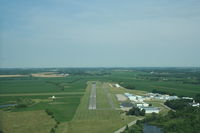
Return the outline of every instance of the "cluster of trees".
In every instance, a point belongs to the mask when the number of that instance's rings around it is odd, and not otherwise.
[[[145,119],[145,123],[146,122],[159,126],[161,126],[164,132],[169,133],[198,133],[200,130],[200,109],[199,107],[195,107],[189,106],[188,105],[186,100],[174,100],[170,101],[167,101],[165,104],[170,107],[176,110],[177,111],[169,111],[167,115],[163,116],[158,114],[153,114]]]
[[[136,88],[133,84],[125,83],[120,83],[121,86],[128,89],[135,90]]]
[[[145,110],[144,109],[140,110],[140,109],[136,107],[133,107],[125,114],[130,115],[143,116],[145,116]]]
[[[182,99],[176,99],[178,100],[174,100],[166,101],[164,104],[171,108],[175,110],[180,110],[185,108],[186,107],[190,106],[189,103],[193,101],[192,100]]]
[[[185,99],[176,99],[178,100],[174,100],[166,101],[164,104],[171,108],[175,110],[180,110],[190,106],[189,103],[193,102],[193,100]],[[195,102],[196,102],[200,103],[200,94],[196,94],[196,96],[194,98]]]
[[[163,78],[166,78],[169,79],[164,81],[169,81],[182,82],[184,84],[188,84],[199,85],[200,83],[200,69],[198,68],[145,68],[141,68],[137,70],[139,70],[145,72],[147,72],[147,74],[143,74],[143,78],[144,76],[146,80],[147,79],[153,81],[163,80]],[[154,73],[151,73],[152,72]],[[152,74],[149,74],[150,73]]]
[[[54,118],[54,113],[48,109],[45,109],[45,112],[53,118]]]
[[[1,68],[0,70],[0,74],[5,75],[11,75],[15,74],[30,75],[32,73],[49,72],[57,72],[58,74],[65,73],[72,75],[82,75],[86,76],[84,75],[91,76],[99,76],[110,75],[112,70],[114,69],[108,68],[32,68],[28,69],[14,68]]]
[[[172,96],[177,94],[175,93],[166,91],[157,89],[153,89],[152,92],[153,93],[158,93],[163,95],[164,94],[171,95]]]
[[[196,94],[195,98],[194,98],[196,102],[200,103],[200,93],[198,94]]]
[[[33,73],[43,72],[47,70],[48,69],[40,68],[32,68],[28,69],[18,68],[1,68],[0,70],[0,74],[5,75],[13,75],[18,74],[25,75]]]
[[[103,68],[61,68],[56,70],[60,73],[67,73],[71,75],[77,75],[82,76],[80,75],[87,76],[99,76],[110,75],[111,73],[110,71],[113,69]]]
[[[181,83],[186,84],[190,84],[199,85],[200,83],[200,81],[199,80],[195,80],[193,81],[184,81]]]
[[[20,108],[23,107],[27,107],[33,104],[35,102],[30,98],[18,98],[16,102],[17,103],[16,107]]]

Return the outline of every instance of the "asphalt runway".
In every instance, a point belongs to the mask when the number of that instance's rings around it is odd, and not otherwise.
[[[93,83],[92,86],[90,94],[89,106],[89,110],[95,110],[96,108],[96,83]]]

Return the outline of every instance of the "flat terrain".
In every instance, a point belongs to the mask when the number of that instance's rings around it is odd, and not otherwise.
[[[84,88],[86,87],[86,81],[81,79],[78,78],[80,77],[71,78],[67,78],[68,77],[64,78],[26,78],[4,79],[0,80],[0,94],[6,94],[31,93],[41,93],[58,92],[84,92]]]
[[[164,70],[154,69],[153,70],[149,69],[151,70],[135,71],[136,70],[122,71],[123,70],[113,71],[109,78],[107,79],[111,79],[111,80],[121,84],[123,86],[127,88],[135,87],[133,89],[147,91],[151,92],[153,89],[157,89],[166,92],[170,93],[170,92],[180,96],[194,96],[198,93],[200,93],[200,76],[199,78],[200,73],[198,69],[197,70],[197,71],[191,69],[191,70],[181,70],[171,69],[173,70],[168,69]],[[155,71],[157,72],[152,73],[150,72]]]
[[[104,87],[110,91],[110,89],[105,87],[110,86],[106,83],[98,82],[96,84],[96,89],[97,106],[96,110],[89,110],[88,107],[90,99],[90,94],[93,87],[92,86],[92,82],[88,82],[88,86],[86,90],[85,95],[82,97],[81,102],[78,108],[72,121],[59,126],[58,131],[58,133],[77,133],[81,132],[86,133],[111,133],[123,126],[127,123],[136,119],[138,118],[134,117],[128,117],[120,114],[120,111],[114,108],[118,108],[117,104],[114,104],[117,101],[115,97],[116,96],[111,93],[110,93],[112,100],[116,101],[111,104],[110,105],[110,100],[107,96],[107,94],[104,89]]]
[[[120,101],[127,101],[129,99],[123,94],[116,94],[117,100]]]
[[[55,126],[55,121],[43,111],[36,111],[10,112],[2,112],[1,110],[0,123],[1,130],[2,128],[5,133],[50,133],[50,129]]]
[[[84,94],[84,92],[54,92],[50,93],[25,93],[11,94],[0,94],[0,96],[3,96],[1,97],[6,96],[35,96],[44,95],[42,96],[47,95],[68,95],[79,94],[77,95],[82,94]]]
[[[48,109],[52,112],[56,120],[60,122],[69,121],[72,119],[78,106],[80,102],[80,100],[84,93],[84,89],[86,85],[86,81],[82,80],[81,81],[79,77],[75,77],[71,78],[52,78],[48,79],[44,78],[36,78],[38,79],[33,78],[29,79],[30,78],[10,79],[4,79],[0,80],[0,105],[12,104],[16,104],[17,100],[21,98],[22,99],[31,99],[34,103],[31,105],[27,107],[23,108],[9,108],[8,110],[12,112],[31,111],[44,110]],[[55,101],[51,99],[52,95],[56,97]],[[2,109],[5,110],[6,112],[6,109]]]
[[[101,68],[69,69],[61,68],[59,69],[0,69],[0,105],[15,104],[21,99],[28,99],[34,102],[26,107],[17,107],[1,108],[0,111],[1,118],[5,116],[1,121],[0,129],[4,129],[8,133],[15,128],[17,124],[21,132],[26,130],[27,126],[31,123],[39,129],[43,128],[42,132],[50,132],[51,126],[46,126],[41,123],[41,127],[34,122],[27,123],[22,120],[23,117],[31,115],[31,118],[37,118],[37,111],[42,112],[40,117],[46,119],[51,118],[44,110],[49,110],[52,114],[53,119],[48,121],[59,121],[60,123],[56,129],[56,133],[112,133],[128,123],[137,119],[135,116],[127,116],[119,109],[120,101],[125,101],[128,99],[122,95],[126,92],[132,93],[138,95],[145,95],[145,93],[150,92],[155,89],[164,92],[170,93],[172,92],[180,96],[188,96],[193,97],[200,92],[199,80],[200,76],[199,77],[200,69],[159,69],[157,68],[152,70],[151,68],[147,69],[119,68],[107,69]],[[159,101],[153,100],[155,101],[145,101],[160,108],[163,115],[170,110],[163,105],[164,101]],[[23,121],[25,126],[20,125],[18,119]],[[94,109],[89,110],[90,102]],[[91,87],[94,81],[96,82],[96,86]],[[113,84],[118,84],[123,87],[117,87]],[[53,96],[57,97],[53,100],[51,97]],[[63,76],[64,74],[69,73],[67,76]],[[18,114],[15,118],[13,114]],[[5,122],[10,124],[9,127]],[[31,128],[30,132],[34,132]],[[41,131],[35,130],[37,133]]]

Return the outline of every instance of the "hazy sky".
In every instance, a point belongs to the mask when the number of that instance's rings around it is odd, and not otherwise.
[[[200,66],[200,0],[97,0],[8,0],[0,0],[0,67],[91,67],[103,67],[121,67],[156,66]]]

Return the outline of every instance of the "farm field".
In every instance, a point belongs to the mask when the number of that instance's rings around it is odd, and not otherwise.
[[[81,99],[82,95],[55,95],[56,99],[53,101],[50,99],[49,98],[53,95],[44,95],[46,96],[40,95],[42,96],[30,96],[26,97],[22,96],[12,97],[6,97],[6,99],[4,98],[6,100],[11,100],[15,101],[20,98],[28,98],[33,100],[34,104],[24,108],[17,108],[9,109],[13,112],[30,111],[41,110],[50,110],[53,114],[56,120],[60,122],[67,121],[71,120],[72,119],[76,109],[79,104],[80,100],[80,97]]]
[[[85,85],[86,81],[82,79],[79,78],[81,77],[75,77],[67,78],[68,77],[64,78],[26,78],[8,79],[1,79],[0,82],[0,93],[2,94],[15,93],[13,94],[22,93],[37,93],[62,92],[83,92],[86,84]]]
[[[10,112],[22,112],[43,110],[48,110],[53,113],[52,114],[55,120],[61,122],[70,121],[73,117],[78,106],[80,102],[81,97],[83,96],[85,87],[86,85],[86,81],[82,79],[81,81],[79,77],[74,77],[70,78],[49,78],[51,79],[46,78],[28,79],[30,78],[15,79],[17,78],[11,79],[2,79],[0,82],[0,105],[14,104],[18,103],[17,101],[21,99],[25,99],[31,100],[32,103],[26,107],[12,107],[4,108],[0,109],[5,112],[9,111]],[[53,96],[57,97],[53,100],[50,98]]]
[[[172,92],[177,95],[182,96],[189,96],[193,97],[198,93],[200,92],[200,83],[199,76],[194,73],[189,74],[185,72],[184,76],[184,71],[178,72],[174,70],[173,74],[172,72],[171,74],[169,70],[163,74],[163,70],[157,74],[150,74],[151,70],[152,72],[151,68],[148,72],[144,71],[137,71],[133,70],[125,71],[120,70],[116,71],[112,71],[111,75],[108,76],[104,78],[108,81],[113,82],[119,83],[122,86],[126,88],[134,88],[134,90],[141,90],[150,92],[154,89],[160,90],[168,93]],[[174,79],[174,76],[179,76],[179,78]],[[190,79],[193,74],[195,76],[191,79]],[[153,71],[159,71],[156,68],[156,70]],[[196,72],[199,73],[199,71]]]
[[[1,110],[0,124],[1,130],[2,128],[5,133],[37,133],[49,133],[51,128],[54,127],[55,123],[55,121],[43,111],[32,111],[14,112],[2,112]]]

